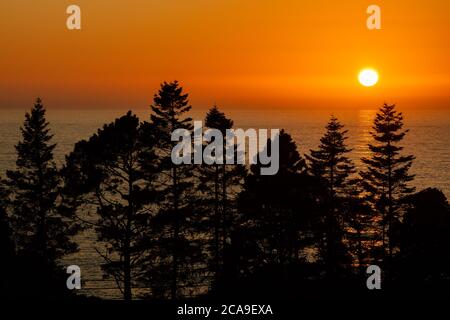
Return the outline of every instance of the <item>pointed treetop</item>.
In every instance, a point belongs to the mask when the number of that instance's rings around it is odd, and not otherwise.
[[[230,119],[226,117],[225,113],[221,112],[215,104],[207,113],[205,120],[205,125],[210,128],[218,129],[219,130],[224,134],[227,129],[231,129],[233,126],[233,121]]]
[[[188,94],[183,94],[183,89],[176,80],[170,83],[166,82],[163,82],[158,92],[154,97],[154,102],[151,106],[152,111],[151,118],[152,122],[156,125],[164,136],[170,135],[172,131],[179,128],[192,129],[192,119],[188,117],[184,118],[184,115],[191,109],[188,98]]]

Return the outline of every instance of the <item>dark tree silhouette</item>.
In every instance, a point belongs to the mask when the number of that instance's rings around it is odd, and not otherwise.
[[[55,266],[56,260],[66,254],[76,251],[77,245],[71,240],[71,236],[77,232],[78,228],[71,217],[64,215],[65,211],[58,210],[58,188],[60,180],[53,158],[53,151],[56,145],[51,143],[52,137],[48,128],[49,124],[45,118],[45,110],[39,97],[30,113],[26,113],[23,127],[21,128],[22,138],[16,146],[17,156],[16,169],[7,171],[7,178],[6,183],[9,194],[9,209],[13,236],[18,250],[22,255],[37,256],[50,266]]]
[[[233,128],[233,121],[229,118],[215,106],[206,113],[205,124],[207,128],[220,130],[223,138],[222,141],[223,148],[222,153],[222,164],[204,165],[199,168],[199,180],[198,188],[201,193],[201,205],[205,210],[205,214],[202,220],[206,229],[210,234],[211,241],[207,241],[210,243],[211,261],[210,265],[214,276],[215,284],[219,279],[223,266],[223,250],[230,235],[233,224],[233,219],[236,215],[236,198],[244,179],[246,172],[245,166],[241,165],[226,164],[226,130]]]
[[[369,195],[372,206],[380,215],[383,246],[390,262],[392,258],[393,250],[393,241],[391,240],[392,226],[398,223],[401,213],[401,199],[415,190],[407,184],[414,178],[409,172],[414,156],[401,154],[403,147],[399,145],[407,132],[403,129],[403,115],[395,110],[395,105],[384,104],[380,109],[376,116],[371,134],[374,140],[375,144],[369,144],[369,149],[373,155],[369,158],[362,158],[362,162],[366,165],[366,169],[360,172],[364,185],[365,190]]]
[[[437,282],[450,279],[450,257],[448,253],[448,248],[450,244],[450,206],[444,194],[439,190],[432,188],[428,188],[408,197],[407,201],[408,207],[401,224],[396,228],[395,237],[395,241],[398,245],[400,249],[400,253],[396,258],[396,264],[398,268],[398,274],[406,280],[415,279],[415,281],[432,281]]]
[[[234,250],[243,253],[238,262],[241,275],[250,275],[265,266],[276,266],[281,273],[269,275],[285,283],[289,278],[288,270],[295,264],[305,260],[305,248],[317,245],[316,238],[311,229],[316,215],[316,196],[312,191],[316,183],[314,179],[306,174],[306,163],[297,151],[297,147],[291,136],[282,130],[279,136],[279,154],[280,166],[277,174],[270,176],[260,175],[260,165],[253,165],[250,173],[246,179],[243,190],[239,196],[239,206],[241,214],[239,231],[234,234]],[[237,238],[240,244],[236,243]]]
[[[82,141],[77,143],[74,150],[67,158],[67,164],[63,171],[66,179],[66,193],[68,198],[77,199],[78,204],[75,209],[81,207],[84,213],[94,210],[98,217],[95,226],[98,236],[98,240],[105,244],[105,249],[96,249],[105,261],[103,268],[106,275],[114,278],[125,300],[131,300],[133,296],[132,287],[142,275],[141,265],[149,258],[148,253],[154,236],[151,221],[154,209],[155,193],[153,186],[153,179],[156,172],[153,142],[153,135],[149,123],[140,125],[138,117],[129,112],[127,114],[102,128],[87,141]]]
[[[324,245],[322,245],[323,254],[329,275],[335,274],[340,263],[347,263],[345,249],[342,241],[343,234],[344,220],[342,206],[343,199],[347,193],[351,175],[355,172],[354,166],[350,159],[346,156],[351,150],[347,148],[345,141],[347,138],[347,130],[343,130],[344,126],[333,115],[326,127],[326,132],[320,140],[321,143],[317,150],[310,150],[310,155],[306,155],[309,165],[310,173],[321,181],[326,189],[324,200],[325,215],[323,220],[324,230]]]
[[[14,244],[11,237],[11,229],[9,225],[9,221],[8,217],[6,213],[7,197],[7,193],[5,189],[1,179],[0,180],[0,256],[5,257],[5,261],[8,261],[8,257],[14,256]]]
[[[4,297],[8,296],[8,291],[11,269],[14,262],[15,254],[14,242],[11,237],[11,229],[9,225],[9,220],[6,214],[6,190],[4,190],[2,182],[0,185],[0,255],[2,262],[0,265],[0,274],[4,275],[0,278],[0,297]]]
[[[160,172],[157,186],[161,197],[159,213],[155,220],[156,225],[160,225],[160,263],[149,270],[149,277],[155,281],[159,281],[159,288],[153,288],[159,290],[161,295],[166,295],[167,288],[172,299],[177,299],[182,293],[180,289],[187,286],[187,282],[192,281],[197,277],[193,275],[196,270],[199,261],[203,260],[199,243],[200,239],[194,235],[192,224],[194,221],[193,202],[196,195],[192,192],[194,179],[194,174],[192,166],[182,164],[177,166],[172,162],[171,155],[172,150],[177,142],[171,140],[172,132],[177,129],[185,129],[192,131],[192,119],[186,116],[191,108],[188,101],[188,94],[183,94],[183,90],[177,81],[171,83],[163,82],[159,91],[154,97],[154,102],[152,106],[151,122],[155,129],[155,135],[158,139],[157,155]]]
[[[348,254],[353,257],[354,264],[358,267],[360,273],[365,275],[366,267],[371,264],[372,257],[377,256],[376,249],[376,237],[373,236],[373,230],[376,223],[373,212],[364,190],[362,181],[357,178],[352,178],[349,184],[346,188],[346,193],[342,204],[345,236],[347,243]]]

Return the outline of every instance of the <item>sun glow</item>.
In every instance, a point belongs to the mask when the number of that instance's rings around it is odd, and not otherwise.
[[[378,83],[379,78],[378,73],[376,70],[372,69],[364,69],[362,70],[361,70],[358,76],[358,81],[359,79],[360,84],[366,87],[371,87]]]

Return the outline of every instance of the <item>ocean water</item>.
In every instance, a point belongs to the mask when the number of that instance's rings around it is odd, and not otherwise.
[[[348,144],[353,150],[350,156],[355,162],[357,166],[361,166],[360,158],[369,155],[367,145],[371,140],[370,132],[373,119],[377,110],[372,108],[362,108],[358,110],[274,110],[257,111],[247,110],[222,110],[235,121],[235,127],[244,128],[285,129],[297,142],[300,153],[304,154],[317,145],[331,114],[337,115],[348,131]],[[416,156],[411,172],[416,175],[413,185],[419,190],[429,187],[435,187],[443,191],[450,199],[450,112],[424,108],[420,110],[404,111],[405,127],[409,131],[403,142],[404,152]],[[62,167],[65,155],[71,151],[75,143],[81,139],[86,139],[94,133],[103,125],[126,113],[126,110],[56,110],[48,109],[47,118],[56,143],[55,158],[58,165]],[[90,229],[77,236],[81,251],[65,259],[62,264],[77,264],[82,268],[83,286],[82,292],[107,298],[119,298],[120,294],[113,281],[104,280],[100,269],[101,259],[95,250],[95,235]],[[5,170],[14,168],[15,156],[14,146],[20,138],[20,127],[23,121],[25,110],[16,110],[0,109],[0,176],[4,176]],[[203,120],[206,110],[194,110],[190,116],[196,120]],[[136,111],[141,120],[147,120],[149,116],[149,109]]]

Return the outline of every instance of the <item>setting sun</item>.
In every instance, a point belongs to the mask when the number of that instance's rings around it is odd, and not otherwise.
[[[373,69],[364,69],[362,70],[361,70],[358,76],[358,81],[359,79],[360,84],[366,87],[371,87],[377,84],[379,79],[379,76],[377,71]]]
[[[379,78],[378,73],[376,70],[372,69],[362,69],[359,74],[358,79],[360,83],[361,84],[366,87],[371,87],[377,84]]]
[[[0,0],[0,305],[16,305],[44,305],[43,316],[64,309],[90,313],[98,304],[103,320],[112,320],[122,314],[137,319],[142,309],[161,318],[244,318],[256,316],[277,319],[299,318],[306,310],[317,316],[339,304],[345,320],[351,320],[363,305],[357,302],[376,299],[377,311],[386,306],[386,315],[397,305],[403,314],[428,301],[450,299],[450,0],[351,0],[277,1],[243,0],[187,1],[111,0]],[[403,306],[403,301],[420,302]]]

